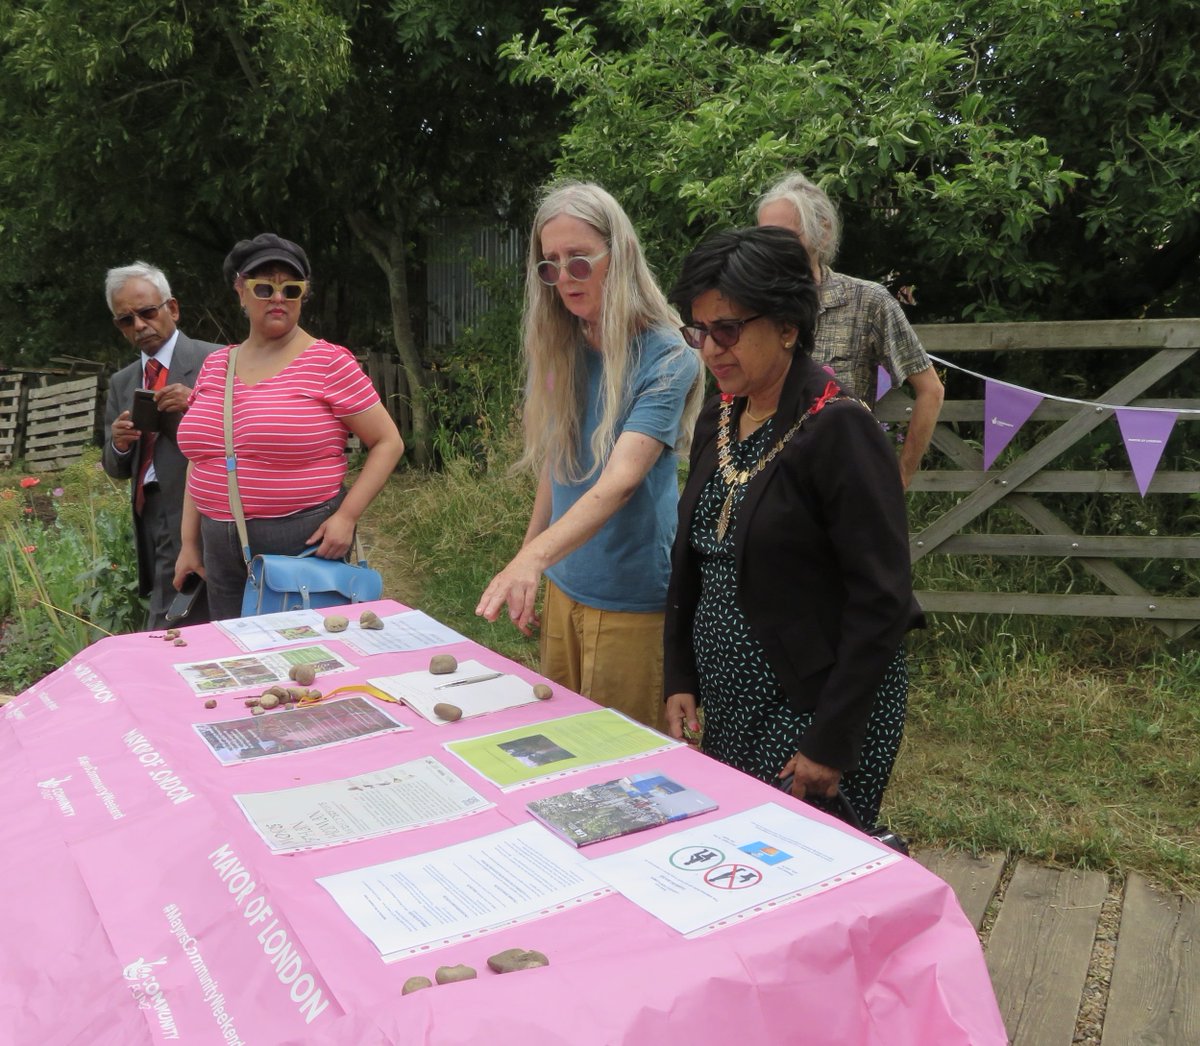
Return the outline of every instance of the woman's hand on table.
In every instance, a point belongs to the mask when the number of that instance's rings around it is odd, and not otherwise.
[[[781,782],[789,776],[793,777],[789,793],[797,798],[816,797],[832,798],[836,796],[842,774],[840,770],[813,761],[802,754],[798,752],[783,768],[777,775]]]
[[[475,614],[491,622],[496,622],[502,608],[507,604],[509,616],[513,623],[524,635],[529,636],[540,623],[536,610],[536,602],[542,571],[530,561],[524,549],[499,573],[491,581],[485,590],[475,610]]]
[[[665,718],[669,735],[676,740],[686,740],[689,746],[698,747],[700,730],[697,715],[697,703],[695,695],[690,693],[675,693],[666,698]]]
[[[318,545],[316,555],[321,558],[330,559],[343,559],[350,549],[354,539],[355,522],[344,516],[339,512],[333,512],[306,541],[307,546]]]

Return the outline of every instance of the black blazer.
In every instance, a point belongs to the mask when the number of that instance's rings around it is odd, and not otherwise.
[[[799,748],[810,760],[846,771],[857,764],[875,694],[906,630],[924,624],[922,613],[913,596],[904,494],[894,453],[873,415],[857,403],[835,400],[809,419],[770,464],[749,482],[741,505],[731,522],[736,566],[737,600],[793,708],[817,713]],[[700,693],[692,645],[692,625],[700,591],[699,561],[688,540],[699,492],[717,467],[716,438],[721,398],[714,396],[699,417],[691,451],[689,477],[680,501],[665,624],[665,693]],[[775,419],[775,432],[784,433],[823,392],[831,376],[806,357],[799,357],[788,371]],[[740,398],[733,404],[734,425],[745,404]]]

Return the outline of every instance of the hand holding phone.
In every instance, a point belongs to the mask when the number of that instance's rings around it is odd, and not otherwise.
[[[185,579],[180,590],[175,595],[165,613],[165,619],[169,622],[174,622],[186,617],[191,610],[205,583],[203,578],[199,574],[191,573]]]
[[[131,418],[134,428],[142,432],[159,432],[159,414],[153,390],[145,389],[135,389],[133,393],[133,400],[131,412]]]

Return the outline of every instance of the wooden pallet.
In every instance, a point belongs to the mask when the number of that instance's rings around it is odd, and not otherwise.
[[[20,424],[21,394],[26,379],[22,374],[0,375],[0,467],[7,467],[11,465],[16,455],[17,436]]]
[[[55,471],[77,461],[82,457],[84,448],[96,442],[100,384],[98,375],[29,390],[23,456],[29,469]]]
[[[1100,1046],[1195,1046],[1200,1043],[1200,907],[1193,901],[1152,888],[1143,877],[1131,873],[1120,896],[1120,924],[1110,976],[1104,964],[1093,964],[1099,920],[1109,892],[1108,877],[1101,873],[1049,868],[1019,858],[1007,870],[1003,855],[976,856],[924,849],[913,856],[951,886],[972,925],[985,931],[984,953],[1012,1046],[1070,1046],[1077,1041],[1076,1033],[1085,992],[1106,994]],[[1001,894],[1005,870],[1012,873]]]

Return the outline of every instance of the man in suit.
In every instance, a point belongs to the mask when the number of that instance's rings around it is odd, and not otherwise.
[[[180,310],[162,270],[140,261],[108,271],[104,291],[116,326],[138,352],[140,357],[113,375],[109,385],[105,421],[109,434],[102,455],[104,470],[114,478],[131,479],[131,500],[137,547],[140,594],[150,596],[149,629],[166,627],[166,611],[175,595],[173,576],[180,545],[180,530],[187,464],[176,443],[177,428],[203,360],[218,345],[192,340],[176,328]],[[132,418],[135,389],[152,390],[159,431],[139,431]],[[210,620],[202,590],[187,616],[173,624],[194,624]]]

